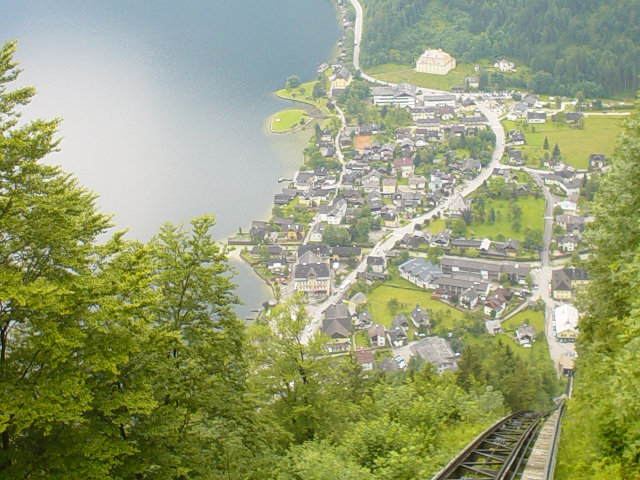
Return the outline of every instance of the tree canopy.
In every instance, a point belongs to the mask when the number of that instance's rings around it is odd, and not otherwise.
[[[615,93],[634,93],[639,86],[640,60],[640,33],[638,29],[640,14],[640,4],[634,0],[591,0],[587,1],[567,0],[500,0],[489,2],[482,0],[364,0],[365,26],[361,43],[363,51],[361,61],[363,68],[390,62],[413,64],[426,48],[441,48],[451,54],[460,62],[475,62],[486,58],[498,60],[504,56],[530,67],[531,77],[528,84],[520,75],[491,72],[492,82],[501,87],[527,87],[536,92],[573,96],[580,92],[589,97],[605,96]]]

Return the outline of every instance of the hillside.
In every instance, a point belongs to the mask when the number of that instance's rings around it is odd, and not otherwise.
[[[362,68],[391,63],[415,66],[415,61],[426,48],[441,48],[450,53],[460,62],[468,63],[484,61],[493,62],[505,56],[520,65],[530,67],[531,75],[527,87],[539,93],[573,95],[580,90],[588,97],[622,94],[633,95],[638,87],[638,74],[640,70],[640,3],[633,0],[590,0],[586,1],[566,0],[452,0],[445,2],[438,0],[362,0],[365,15],[362,45]],[[513,78],[505,75],[504,86],[516,86]]]

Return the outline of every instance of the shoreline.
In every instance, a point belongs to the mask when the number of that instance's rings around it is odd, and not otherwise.
[[[266,126],[268,126],[268,133],[281,136],[293,133],[297,133],[305,130],[307,126],[315,121],[319,121],[329,117],[316,105],[306,100],[283,97],[276,91],[272,93],[278,99],[290,102],[294,104],[298,103],[304,105],[312,110],[319,112],[322,116],[312,116],[309,112],[309,120],[304,124],[282,132],[275,132],[272,127],[273,119],[277,112],[266,119]],[[273,299],[275,300],[276,294],[274,285],[270,282],[253,267],[241,254],[240,248],[255,246],[254,244],[241,245],[239,244],[230,244],[228,241],[236,236],[230,235],[219,240],[220,243],[225,245],[228,250],[227,254],[228,258],[240,259],[262,282],[268,286],[271,291]],[[338,20],[340,19],[340,12],[336,3],[332,1],[332,4],[335,8]],[[267,222],[271,217],[271,210],[275,204],[272,203],[268,213],[265,217]],[[338,47],[337,47],[338,39],[334,48],[334,57]],[[304,153],[302,161],[297,168],[304,164]],[[259,311],[262,312],[262,305]]]

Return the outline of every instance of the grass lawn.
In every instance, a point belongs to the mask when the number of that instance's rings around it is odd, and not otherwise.
[[[327,97],[321,97],[317,99],[314,99],[312,94],[314,86],[317,80],[312,81],[303,83],[297,88],[288,90],[285,88],[277,91],[277,95],[282,98],[299,101],[313,105],[320,109],[320,110],[326,114],[331,114],[326,107]],[[304,93],[300,92],[300,88],[304,89]]]
[[[585,127],[582,131],[569,125],[551,122],[535,125],[535,133],[528,128],[510,121],[503,121],[504,128],[508,131],[514,128],[520,129],[525,134],[527,145],[520,147],[525,155],[529,156],[528,165],[539,167],[540,163],[535,158],[544,158],[543,146],[545,137],[548,138],[550,147],[548,151],[550,155],[554,146],[557,142],[563,158],[566,163],[580,169],[587,169],[590,153],[602,153],[608,156],[612,155],[620,128],[620,121],[626,117],[611,115],[609,116],[593,116],[585,117]]]
[[[400,305],[397,313],[402,313],[409,314],[415,307],[419,303],[422,308],[431,310],[435,313],[439,311],[442,318],[441,324],[447,328],[453,328],[453,321],[463,319],[463,313],[456,309],[440,301],[431,299],[431,292],[419,289],[414,285],[407,281],[399,278],[393,280],[393,284],[398,286],[389,285],[386,283],[381,286],[376,288],[367,294],[367,308],[372,315],[374,322],[390,327],[395,314],[390,311],[387,304],[392,298],[396,298]]]
[[[298,109],[288,109],[276,113],[272,122],[271,127],[274,132],[284,132],[301,125],[301,119],[305,124],[308,119],[308,114],[306,111]]]
[[[464,78],[468,76],[478,76],[479,72],[475,72],[474,66],[478,64],[482,70],[497,71],[491,62],[484,60],[472,63],[458,63],[455,69],[444,75],[440,75],[420,73],[415,71],[415,64],[409,65],[404,65],[393,63],[382,64],[369,68],[366,73],[380,80],[395,83],[411,83],[419,86],[449,91],[453,86],[464,86]],[[530,79],[529,68],[518,65],[518,73],[510,74],[505,75],[523,76],[527,82]]]
[[[534,196],[519,197],[516,202],[522,210],[522,215],[520,219],[521,228],[519,232],[514,231],[512,227],[513,220],[508,219],[514,200],[494,199],[488,198],[485,202],[485,212],[489,212],[491,208],[494,208],[496,215],[496,220],[493,224],[472,222],[467,228],[467,238],[488,238],[494,240],[501,233],[505,239],[512,238],[520,241],[524,241],[524,231],[526,226],[531,228],[544,230],[544,220],[545,200],[541,195],[537,200]]]
[[[368,74],[380,80],[395,83],[411,83],[419,86],[449,91],[454,86],[464,86],[464,77],[476,75],[473,64],[469,64],[459,63],[456,68],[445,75],[440,75],[421,73],[415,72],[415,65],[408,65],[386,64],[377,66],[372,68],[367,71]]]
[[[355,337],[356,347],[370,348],[370,342],[367,330],[363,330],[356,332]]]
[[[446,221],[443,217],[438,219],[430,222],[428,226],[426,228],[429,230],[434,234],[440,233],[446,229]]]
[[[539,361],[550,361],[544,327],[545,320],[543,311],[535,311],[528,309],[515,315],[502,323],[503,334],[495,337],[497,339],[507,340],[507,338],[511,341],[515,351],[520,356]],[[536,339],[531,348],[525,348],[517,344],[514,339],[515,333],[515,329],[520,326],[525,322],[529,325],[534,326],[536,330]]]

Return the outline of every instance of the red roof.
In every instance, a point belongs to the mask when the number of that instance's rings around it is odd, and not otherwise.
[[[400,158],[396,158],[394,161],[394,167],[413,166],[414,164],[413,159],[412,159],[408,157],[404,157]]]

